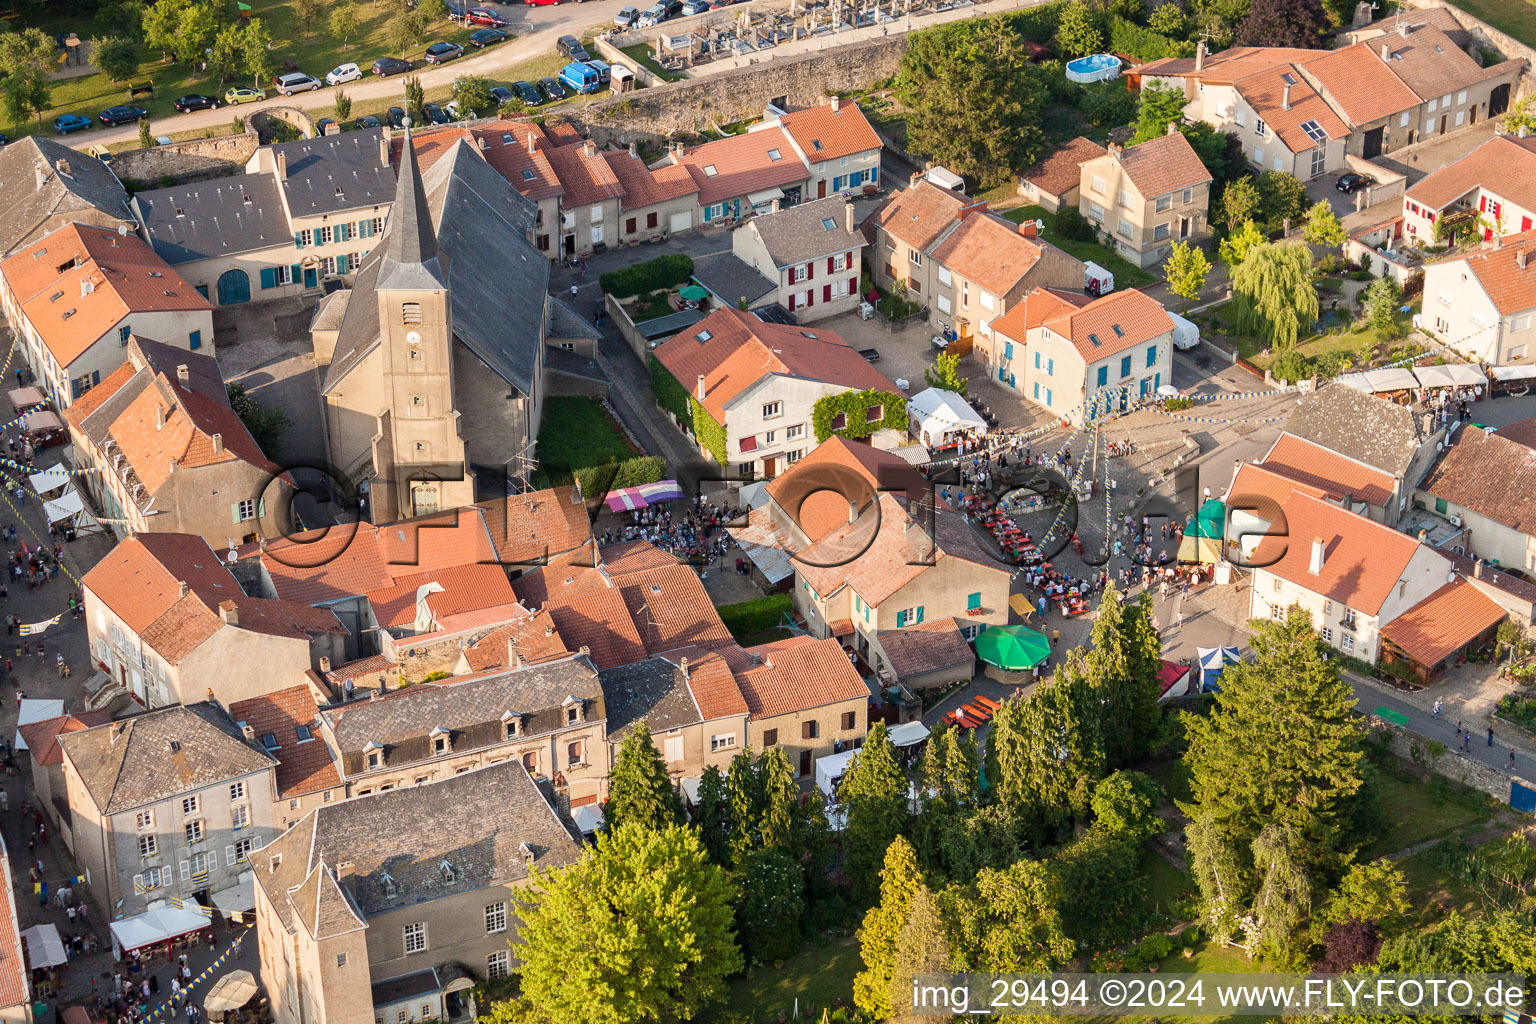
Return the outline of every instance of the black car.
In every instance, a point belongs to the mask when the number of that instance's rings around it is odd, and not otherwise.
[[[512,88],[523,103],[530,106],[536,106],[544,103],[544,97],[534,85],[526,81],[517,81],[512,84]]]
[[[433,124],[445,124],[450,123],[452,119],[440,104],[428,103],[423,105],[422,111],[426,119]]]
[[[215,97],[198,94],[189,94],[174,100],[174,108],[179,112],[206,109],[216,109],[221,105],[220,101]]]
[[[455,43],[441,41],[432,44],[426,48],[424,58],[428,64],[441,64],[453,59],[462,55],[463,51],[462,47]]]
[[[385,77],[410,71],[412,66],[409,61],[395,57],[380,57],[372,64],[371,71],[376,76]]]
[[[148,111],[142,107],[126,105],[115,105],[100,112],[99,119],[102,123],[111,126],[135,122],[148,116]]]
[[[541,90],[551,101],[563,99],[566,95],[566,91],[559,81],[552,77],[543,77],[537,83]]]
[[[389,124],[392,128],[401,128],[406,117],[406,112],[403,108],[396,106],[391,106],[387,111],[385,116]]]
[[[583,45],[576,37],[570,35],[560,36],[557,42],[557,52],[573,61],[585,62],[591,59],[590,55],[585,49]]]
[[[370,115],[365,115],[355,119],[355,124],[358,129],[368,129],[381,127],[381,123],[378,118]]]
[[[1352,193],[1368,186],[1372,182],[1363,175],[1352,171],[1340,176],[1336,183],[1337,190],[1346,193]]]
[[[496,103],[498,107],[506,103],[515,98],[515,95],[512,90],[504,86],[494,86],[489,91],[490,95]]]
[[[497,28],[482,28],[473,33],[468,41],[478,49],[505,40],[507,36],[506,32]]]

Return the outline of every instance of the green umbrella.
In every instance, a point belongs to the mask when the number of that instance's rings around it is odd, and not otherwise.
[[[245,3],[237,1],[237,6],[238,10],[243,11],[248,11],[252,10],[252,7]]]
[[[679,293],[681,298],[692,301],[700,301],[708,297],[709,293],[707,289],[697,284],[691,284],[682,288]]]
[[[1049,638],[1037,631],[1020,626],[990,626],[976,638],[975,647],[978,657],[985,662],[1008,671],[1028,670],[1049,658],[1051,647]]]

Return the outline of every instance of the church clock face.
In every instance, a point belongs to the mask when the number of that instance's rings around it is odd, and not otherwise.
[[[415,331],[410,331],[406,336],[406,341],[411,345],[418,345],[421,340],[421,336],[419,332]]]

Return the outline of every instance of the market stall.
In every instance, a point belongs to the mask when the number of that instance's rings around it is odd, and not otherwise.
[[[45,409],[38,409],[27,413],[19,418],[19,425],[27,441],[36,449],[44,448],[68,442],[68,433],[64,423],[56,413]]]
[[[1212,648],[1197,647],[1196,652],[1199,671],[1199,692],[1206,693],[1219,691],[1219,680],[1226,667],[1241,662],[1240,650],[1236,647],[1225,646]]]
[[[254,914],[255,906],[253,877],[251,871],[245,871],[240,874],[236,885],[210,894],[209,898],[214,907],[223,914],[226,919],[231,919],[235,915]]]
[[[46,406],[48,402],[47,396],[38,388],[29,386],[15,389],[8,391],[8,397],[13,407],[18,414],[34,408]]]
[[[33,491],[40,496],[46,497],[69,486],[73,477],[68,469],[61,465],[55,465],[29,475],[28,482]]]
[[[1178,552],[1178,563],[1187,565],[1215,563],[1220,557],[1225,528],[1226,506],[1219,499],[1206,499],[1196,516],[1184,529]]]
[[[33,970],[56,966],[68,963],[68,956],[56,926],[50,923],[36,924],[20,933],[25,946],[28,966]]]
[[[177,940],[190,937],[194,942],[204,930],[212,937],[210,920],[198,912],[169,906],[164,906],[146,911],[138,915],[110,923],[114,957],[118,959],[131,952],[162,944],[166,947],[163,952],[168,956],[172,954]]]
[[[102,528],[100,524],[85,507],[82,498],[73,485],[69,485],[57,496],[43,499],[44,510],[50,524],[56,524],[68,540],[73,540],[76,533],[100,533]]]
[[[1473,388],[1487,384],[1487,377],[1478,366],[1470,364],[1451,364],[1441,365],[1430,364],[1413,367],[1413,373],[1417,380],[1418,386],[1426,390],[1432,390],[1444,388]]]
[[[928,447],[942,447],[962,437],[986,435],[988,427],[984,418],[957,393],[939,388],[930,388],[908,399],[910,433]]]
[[[222,1020],[226,1014],[244,1007],[256,994],[258,986],[255,978],[249,971],[237,970],[229,973],[215,983],[204,998],[204,1008],[207,1012],[210,1020]]]
[[[1188,695],[1191,675],[1190,667],[1184,663],[1160,659],[1159,680],[1160,695],[1159,703],[1178,697]]]
[[[1523,365],[1494,366],[1490,368],[1490,397],[1511,396],[1526,396],[1536,381],[1536,365],[1527,364]]]

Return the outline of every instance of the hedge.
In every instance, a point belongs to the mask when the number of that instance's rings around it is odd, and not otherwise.
[[[725,427],[714,419],[691,394],[688,399],[690,418],[697,439],[702,448],[715,458],[716,462],[723,467],[729,466],[728,441]]]
[[[663,409],[672,413],[685,428],[692,429],[693,423],[693,414],[690,402],[690,394],[675,377],[655,356],[651,355],[649,359],[649,367],[651,378],[651,388],[658,404]]]
[[[685,254],[671,254],[601,275],[600,286],[604,292],[621,299],[684,284],[690,279],[694,268],[693,260]]]
[[[789,594],[776,594],[719,607],[718,611],[722,620],[734,638],[738,639],[771,629],[778,625],[785,614],[793,612],[793,597]]]
[[[1116,53],[1124,53],[1143,61],[1148,61],[1171,57],[1186,57],[1194,55],[1195,43],[1176,40],[1116,15],[1110,20],[1108,51]]]
[[[664,478],[666,468],[663,458],[655,456],[641,456],[620,462],[613,462],[579,469],[574,474],[581,484],[583,497],[588,500],[595,500],[604,496],[610,491],[659,481]]]
[[[835,433],[854,439],[867,438],[880,429],[888,428],[903,431],[907,428],[906,397],[889,392],[866,390],[850,391],[824,396],[814,404],[812,416],[813,428],[818,445]],[[866,409],[876,405],[883,406],[883,418],[873,422],[866,421]],[[834,431],[832,423],[839,413],[846,414],[846,425]]]

